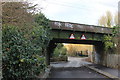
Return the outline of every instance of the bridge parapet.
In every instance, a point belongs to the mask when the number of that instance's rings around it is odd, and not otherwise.
[[[107,34],[111,34],[112,32],[112,28],[103,27],[99,26],[89,25],[83,24],[73,23],[67,22],[55,21],[51,21],[50,23],[50,27],[53,29],[66,30],[76,31],[87,32],[100,33]]]

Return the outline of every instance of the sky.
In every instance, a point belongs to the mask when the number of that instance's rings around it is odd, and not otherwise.
[[[42,8],[41,12],[45,14],[45,16],[51,20],[55,20],[59,21],[70,22],[83,24],[96,25],[98,24],[98,19],[103,15],[105,15],[106,11],[111,11],[114,16],[115,12],[116,14],[118,10],[118,4],[119,0],[33,0],[35,1],[30,0],[35,4],[38,4],[38,8]]]

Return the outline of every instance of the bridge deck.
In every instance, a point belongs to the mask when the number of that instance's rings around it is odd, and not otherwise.
[[[51,21],[50,24],[50,26],[52,29],[65,30],[77,31],[88,32],[98,33],[107,34],[111,34],[112,32],[112,28],[110,28],[98,26],[90,25],[82,24],[67,22],[55,21]]]

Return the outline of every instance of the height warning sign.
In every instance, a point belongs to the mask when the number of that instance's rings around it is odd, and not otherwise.
[[[69,39],[75,39],[74,34],[71,34]]]
[[[86,38],[84,34],[83,34],[81,38],[81,40],[86,40]]]

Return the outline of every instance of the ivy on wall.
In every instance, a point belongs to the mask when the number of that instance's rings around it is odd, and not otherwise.
[[[120,25],[115,25],[117,26],[114,26],[112,31],[113,35],[112,34],[113,37],[118,36],[119,36],[120,30]]]
[[[114,47],[114,44],[112,40],[112,36],[108,35],[104,35],[103,40],[103,41],[105,45],[105,50],[106,52],[109,48],[110,49]]]
[[[113,53],[117,53],[115,51],[115,49],[119,47],[117,47],[118,43],[118,40],[120,27],[119,25],[117,25],[113,27],[112,30],[112,35],[104,35],[103,40],[105,47],[104,46],[105,51],[109,51],[114,50]]]

